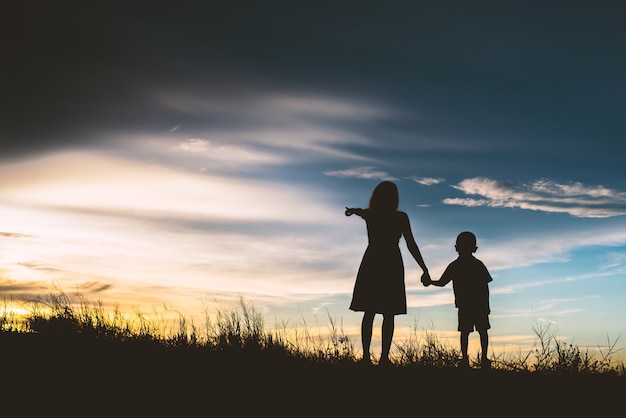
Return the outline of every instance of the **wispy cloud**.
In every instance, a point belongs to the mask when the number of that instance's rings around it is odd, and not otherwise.
[[[457,198],[447,198],[442,201],[446,204],[468,206],[482,206],[516,208],[555,213],[566,213],[576,217],[593,218],[604,218],[622,215],[626,214],[626,193],[600,186],[593,186],[585,185],[579,182],[565,183],[560,183],[544,179],[538,180],[532,183],[516,183],[477,177],[463,180],[459,184],[452,186],[466,194],[479,197]]]
[[[443,202],[447,204],[454,205],[458,205],[462,206],[471,207],[488,206],[491,202],[487,199],[460,198],[446,198]]]
[[[12,232],[0,231],[0,237],[13,238],[30,238],[34,235],[26,234]]]
[[[426,177],[410,176],[412,177],[408,177],[408,179],[418,183],[425,186],[429,186],[439,184],[445,182],[445,179],[441,178]]]
[[[278,94],[268,96],[263,99],[265,103],[265,108],[273,112],[286,112],[292,115],[311,116],[334,118],[359,119],[388,117],[398,111],[378,105],[370,104],[353,100],[340,99],[332,97],[305,95],[294,95]]]
[[[605,255],[605,263],[603,266],[603,271],[615,271],[622,272],[626,271],[626,255],[622,252],[618,252],[608,251]]]
[[[187,152],[196,153],[205,153],[209,151],[208,141],[196,138],[192,138],[184,141],[177,145],[175,149]]]
[[[161,216],[186,219],[214,219],[259,222],[292,222],[302,225],[308,219],[318,222],[328,221],[337,217],[330,209],[303,198],[300,189],[292,185],[271,183],[254,178],[241,179],[218,175],[194,174],[179,170],[156,167],[147,163],[93,153],[79,151],[50,155],[29,161],[6,165],[0,168],[0,188],[3,202],[33,207],[62,208],[66,210],[95,211],[123,216],[130,214],[140,214],[145,217]],[[297,216],[292,210],[296,207],[301,208]],[[204,147],[202,143],[193,142],[193,146]]]
[[[181,141],[173,148],[173,153],[165,154],[160,157],[164,161],[169,158],[184,157],[187,161],[191,161],[203,171],[218,171],[225,168],[235,168],[241,170],[251,167],[285,164],[287,158],[276,153],[271,153],[255,149],[251,146],[239,145],[235,145],[215,144],[208,140],[197,138],[192,138]]]
[[[395,180],[395,178],[386,172],[381,170],[378,170],[374,167],[370,166],[361,166],[346,169],[336,170],[332,170],[324,171],[323,174],[328,176],[350,178],[366,179]]]
[[[610,225],[599,226],[590,224],[584,227],[567,231],[546,229],[537,233],[525,234],[510,238],[499,237],[494,239],[486,240],[479,238],[478,256],[488,267],[494,273],[514,269],[527,268],[535,266],[539,269],[539,276],[543,276],[541,272],[542,266],[553,264],[565,265],[576,260],[575,252],[587,249],[595,249],[602,248],[610,253],[605,255],[605,260],[597,267],[587,266],[592,270],[591,277],[595,277],[601,274],[614,274],[624,270],[623,257],[613,257],[612,254],[619,252],[618,248],[626,244],[626,231],[622,226]],[[436,237],[427,245],[422,246],[423,252],[427,254],[429,269],[434,278],[442,274],[450,260],[455,253],[449,241]],[[546,280],[524,281],[514,286],[526,287],[554,283],[554,277]],[[588,278],[581,273],[578,278]],[[558,278],[563,279],[564,275]]]
[[[357,133],[338,127],[334,127],[329,124],[321,124],[302,122],[290,121],[282,124],[262,124],[256,125],[252,123],[251,128],[222,130],[207,130],[206,137],[215,145],[247,147],[251,149],[259,148],[283,156],[287,156],[290,161],[308,160],[312,157],[328,157],[353,160],[373,160],[373,158],[354,153],[341,148],[344,145],[351,144],[370,145],[371,140]]]
[[[236,116],[248,119],[275,120],[289,120],[305,118],[351,119],[357,120],[387,117],[398,114],[398,111],[381,105],[369,103],[356,99],[339,98],[328,95],[299,94],[263,91],[257,89],[241,86],[236,90],[230,90],[226,95],[216,95],[214,91],[204,92],[197,88],[193,91],[160,91],[154,94],[155,100],[166,107],[189,114],[202,115],[212,114],[226,116]]]
[[[354,123],[364,124],[378,120],[401,116],[401,112],[394,108],[356,98],[319,94],[266,91],[244,86],[238,87],[222,94],[211,91],[203,91],[202,87],[189,91],[159,91],[154,94],[155,103],[170,111],[174,111],[208,126],[202,133],[201,139],[207,139],[216,146],[223,145],[253,146],[310,160],[311,156],[337,157],[343,159],[374,161],[359,153],[346,149],[348,145],[376,146],[379,142],[350,127]],[[216,119],[225,123],[214,124]],[[229,121],[236,124],[227,127]],[[194,146],[202,145],[196,142]]]

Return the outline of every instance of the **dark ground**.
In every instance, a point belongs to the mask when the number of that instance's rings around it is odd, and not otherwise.
[[[424,367],[365,367],[354,364],[315,364],[309,361],[289,359],[273,353],[167,349],[135,343],[100,342],[65,339],[60,340],[33,334],[0,333],[0,349],[3,359],[0,400],[3,416],[79,416],[83,417],[220,416],[284,416],[375,417],[443,415],[535,417],[623,416],[626,391],[626,377],[606,374],[592,375],[544,375],[488,370],[439,369]]]

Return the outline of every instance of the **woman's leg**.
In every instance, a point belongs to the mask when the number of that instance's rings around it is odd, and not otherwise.
[[[373,325],[375,314],[371,312],[365,312],[362,320],[361,329],[361,338],[363,353],[363,360],[369,362],[370,360],[370,348],[372,336],[373,329]]]
[[[389,355],[394,332],[395,324],[395,315],[388,314],[383,315],[382,332],[382,345],[381,362],[389,362]]]

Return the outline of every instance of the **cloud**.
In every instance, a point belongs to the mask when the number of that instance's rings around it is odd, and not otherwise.
[[[255,167],[273,165],[287,164],[288,158],[280,155],[255,149],[253,146],[248,146],[215,144],[208,140],[197,138],[191,138],[182,141],[172,148],[175,153],[162,154],[160,158],[160,162],[170,162],[169,160],[182,156],[186,161],[194,164],[203,171],[213,171],[218,172],[226,168],[240,170],[244,170],[251,167]],[[177,165],[188,165],[187,163],[183,164],[180,160]],[[176,161],[171,161],[176,165]]]
[[[297,124],[292,121],[288,123],[268,126],[262,124],[252,125],[254,128],[219,130],[206,130],[204,136],[217,147],[227,147],[251,150],[268,155],[270,151],[276,158],[283,157],[285,161],[293,162],[299,160],[310,160],[311,156],[322,157],[330,157],[343,159],[372,161],[373,159],[339,148],[344,145],[352,144],[369,145],[371,140],[356,133],[340,128],[335,128],[329,125],[308,123]]]
[[[481,253],[494,269],[516,268],[546,263],[559,263],[572,261],[572,252],[585,248],[610,247],[621,246],[626,243],[626,233],[623,229],[613,227],[580,229],[555,235],[549,232],[543,235],[520,238],[501,243],[494,247],[482,248]],[[523,254],[518,249],[523,248]]]
[[[13,238],[31,238],[34,236],[29,234],[16,233],[12,232],[0,231],[0,237]]]
[[[608,251],[605,255],[605,262],[602,268],[605,271],[617,271],[622,272],[626,271],[626,255],[622,252],[616,252]]]
[[[396,112],[385,107],[365,103],[331,97],[306,95],[292,95],[279,94],[270,96],[265,99],[265,109],[275,112],[287,113],[293,116],[310,116],[331,118],[352,119],[366,119],[387,117],[392,115]]]
[[[388,117],[396,115],[398,111],[381,105],[377,105],[354,99],[339,98],[328,95],[318,95],[260,91],[255,88],[247,88],[243,86],[230,86],[233,88],[224,94],[216,94],[214,90],[206,93],[196,87],[193,92],[163,90],[155,92],[154,97],[156,101],[167,108],[193,115],[206,115],[210,114],[226,116],[235,116],[248,119],[279,120],[307,119],[314,118],[363,120]]]
[[[123,216],[137,214],[146,217],[168,217],[173,219],[234,220],[252,222],[272,222],[304,224],[308,221],[325,222],[336,218],[336,214],[326,207],[304,198],[298,187],[285,184],[277,184],[253,178],[240,179],[210,174],[189,173],[184,171],[159,167],[147,163],[101,154],[77,151],[56,154],[12,164],[7,164],[0,168],[0,192],[5,203],[34,207],[60,208],[78,211],[95,211]],[[203,143],[195,141],[192,145],[203,147]],[[297,215],[292,208],[299,208]]]
[[[429,186],[439,184],[446,181],[442,178],[422,177],[413,176],[407,178],[418,183],[422,185]]]
[[[373,161],[374,159],[346,148],[351,146],[368,147],[379,146],[378,141],[363,132],[372,132],[363,126],[373,127],[382,119],[401,117],[402,111],[381,104],[350,96],[342,97],[329,94],[304,92],[287,92],[276,90],[265,90],[245,84],[229,85],[229,89],[224,91],[195,86],[191,88],[166,88],[152,92],[155,105],[187,121],[186,129],[202,128],[193,132],[192,137],[208,140],[215,145],[227,145],[250,146],[276,153],[288,153],[292,156],[310,160],[311,156],[334,157],[344,159]],[[201,143],[185,145],[199,147]],[[361,129],[354,129],[356,123]]]
[[[490,201],[486,199],[459,198],[447,198],[443,200],[444,203],[452,205],[457,205],[470,207],[474,207],[485,206],[489,205]]]
[[[208,141],[196,138],[192,138],[184,141],[179,144],[176,148],[178,150],[194,153],[204,153],[209,152]]]
[[[545,179],[541,179],[531,183],[516,183],[477,177],[462,180],[458,185],[451,186],[467,195],[481,196],[478,198],[447,198],[442,201],[446,204],[466,206],[470,207],[481,206],[516,208],[554,213],[566,213],[576,217],[591,218],[607,218],[626,214],[626,193],[600,186],[588,186],[579,182],[567,183],[560,183]]]
[[[323,174],[329,176],[348,178],[368,179],[392,180],[396,179],[385,171],[377,170],[373,167],[369,166],[360,166],[362,167],[357,167],[339,170],[332,170],[324,171]]]

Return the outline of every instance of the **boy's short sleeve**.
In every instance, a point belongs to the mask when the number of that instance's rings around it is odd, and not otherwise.
[[[485,281],[485,283],[489,283],[489,282],[493,281],[493,279],[488,270],[482,261],[481,260],[480,264],[482,267],[482,268],[484,271],[482,275],[484,277]]]
[[[479,260],[475,260],[478,261],[480,263],[480,267],[482,271],[482,273],[480,276],[484,278],[486,284],[494,280],[493,279],[493,278],[489,272],[489,271],[483,262]]]

